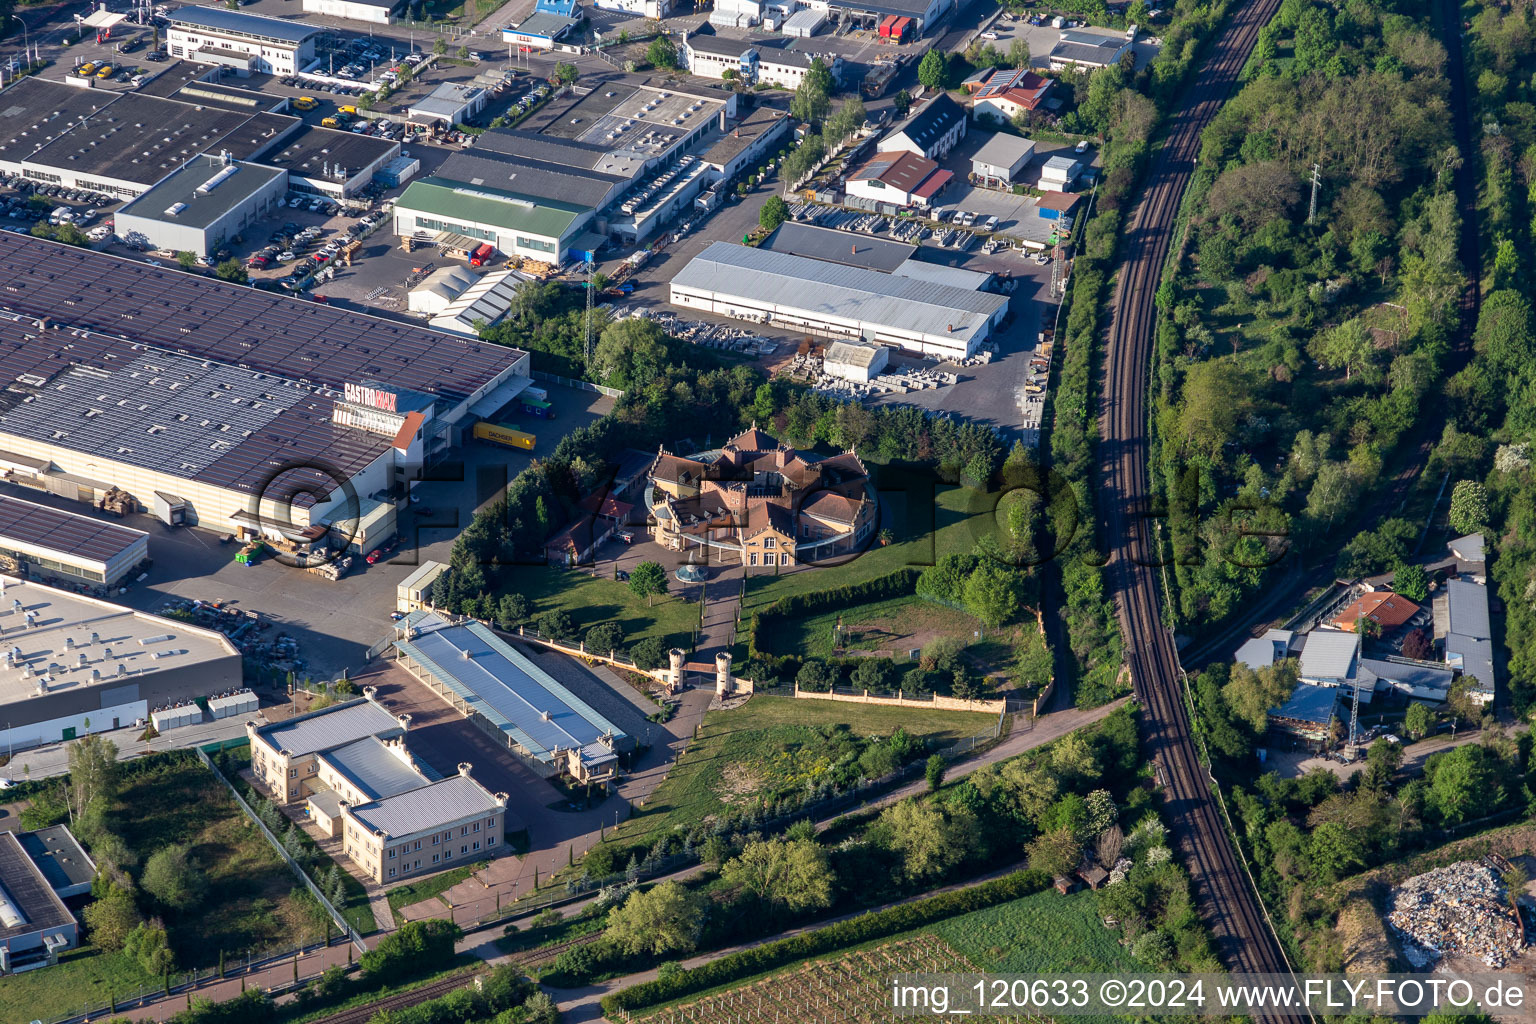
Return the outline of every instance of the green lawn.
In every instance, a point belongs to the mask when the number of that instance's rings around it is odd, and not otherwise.
[[[502,588],[522,593],[530,600],[532,620],[551,610],[563,610],[572,616],[581,632],[601,622],[617,622],[624,631],[627,645],[651,636],[660,637],[666,647],[692,648],[692,639],[699,620],[699,607],[674,596],[656,597],[649,606],[646,600],[631,593],[627,584],[610,579],[596,578],[581,570],[536,566],[520,566],[507,571],[501,580]]]
[[[926,929],[939,936],[984,971],[1014,974],[1049,973],[1101,973],[1134,971],[1139,969],[1127,950],[1118,943],[1118,931],[1104,927],[1097,914],[1095,893],[1085,890],[1064,897],[1052,888],[1026,897],[945,921]]]
[[[740,798],[757,787],[765,788],[811,776],[818,770],[817,726],[847,724],[855,736],[888,735],[900,727],[916,737],[947,741],[986,731],[996,723],[995,715],[961,712],[947,712],[762,696],[755,697],[738,709],[707,713],[699,735],[637,815],[610,835],[625,844],[699,823],[727,809],[732,796]]]
[[[981,536],[995,533],[998,525],[995,514],[999,493],[958,486],[943,488],[932,494],[889,490],[882,491],[882,529],[889,529],[894,537],[888,546],[876,546],[846,562],[777,576],[766,574],[750,576],[743,608],[744,617],[764,605],[793,594],[809,593],[868,580],[906,567],[925,568],[944,555],[970,552]]]
[[[453,886],[466,879],[475,871],[485,866],[488,862],[482,861],[471,864],[466,864],[419,881],[402,885],[389,891],[387,895],[389,905],[394,911],[432,897],[438,896]]]
[[[95,1009],[114,997],[120,998],[139,991],[139,987],[158,989],[162,980],[145,974],[134,959],[121,953],[107,953],[85,946],[65,953],[58,965],[6,977],[0,985],[0,1020],[22,1022],[37,1019],[51,1020],[88,1008]]]
[[[833,655],[833,634],[840,616],[843,624],[843,647],[845,651],[883,651],[898,660],[904,659],[908,650],[923,647],[940,636],[970,641],[979,624],[975,618],[963,612],[930,602],[912,595],[832,610],[795,621],[779,620],[773,635],[762,638],[761,648],[772,654],[829,657]]]

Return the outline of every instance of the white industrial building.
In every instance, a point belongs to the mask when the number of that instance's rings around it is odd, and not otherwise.
[[[438,268],[407,294],[407,307],[410,312],[431,316],[437,316],[455,299],[479,279],[479,275],[467,267],[453,265]]]
[[[876,144],[880,152],[905,150],[933,160],[942,160],[966,134],[968,122],[966,110],[945,93],[941,93],[921,105],[903,121],[894,126],[889,133]]]
[[[598,8],[626,12],[645,19],[660,20],[670,16],[673,6],[671,0],[594,0],[593,6]]]
[[[36,583],[0,576],[0,624],[6,636],[0,647],[0,743],[18,748],[62,742],[84,735],[132,726],[160,708],[241,688],[242,666],[238,649],[221,633]]]
[[[0,408],[0,461],[10,482],[94,504],[118,490],[147,506],[159,491],[184,502],[187,522],[224,533],[285,539],[296,544],[329,543],[332,525],[358,517],[376,491],[401,496],[427,460],[459,442],[474,420],[506,402],[528,383],[528,354],[226,283],[12,233],[2,234],[0,252],[11,287],[0,299],[0,370],[10,381],[11,401]]]
[[[203,155],[190,160],[182,168],[120,210],[115,217],[114,233],[128,242],[144,242],[157,249],[192,252],[202,257],[211,255],[253,223],[272,215],[281,205],[288,191],[288,173],[278,168]]]
[[[972,175],[975,182],[983,186],[1007,188],[1021,180],[1021,174],[1033,156],[1035,145],[1031,140],[999,132],[988,138],[972,157]]]
[[[167,30],[167,47],[171,56],[269,74],[290,75],[304,69],[316,57],[316,40],[323,29],[294,21],[252,15],[220,7],[185,4],[171,13]]]
[[[0,495],[0,571],[46,581],[113,587],[130,574],[139,572],[149,559],[148,533],[15,497]]]
[[[840,81],[843,71],[842,58],[836,54],[818,54],[785,48],[778,40],[755,40],[722,36],[711,30],[684,34],[682,53],[683,62],[690,74],[711,79],[725,79],[728,71],[734,79],[749,85],[763,83],[793,89],[801,85],[814,59],[820,58],[835,82]]]
[[[1058,154],[1047,159],[1042,166],[1038,186],[1041,191],[1052,192],[1064,192],[1068,190],[1081,171],[1081,163],[1071,156]]]
[[[823,357],[823,370],[826,374],[841,379],[858,382],[867,382],[884,372],[889,360],[889,349],[882,345],[838,341],[828,346]]]
[[[1051,69],[1056,71],[1067,70],[1088,71],[1101,69],[1118,63],[1131,49],[1136,30],[1134,25],[1127,33],[1108,35],[1094,31],[1073,29],[1062,32],[1059,40],[1051,50],[1048,58]]]
[[[489,98],[487,90],[478,86],[448,82],[438,85],[430,94],[409,107],[408,116],[412,122],[426,123],[459,124],[463,123],[483,110]]]
[[[1004,296],[725,242],[714,242],[682,269],[670,283],[671,304],[733,318],[772,323],[774,328],[811,333],[822,337],[889,345],[937,359],[958,359],[973,355],[1006,315],[1008,300]]]
[[[406,0],[303,0],[303,12],[374,24],[390,24],[406,5]]]

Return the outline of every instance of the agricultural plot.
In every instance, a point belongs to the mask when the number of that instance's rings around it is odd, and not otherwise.
[[[852,951],[834,959],[810,962],[788,973],[771,975],[752,984],[707,995],[702,998],[645,1015],[623,1018],[648,1024],[850,1024],[886,1024],[894,1015],[891,1005],[891,980],[894,975],[913,972],[934,973],[976,973],[978,969],[943,940],[931,935],[919,935],[872,947]],[[953,1021],[1020,1022],[1034,1018],[955,1016]],[[923,1018],[941,1022],[952,1019],[936,1015]]]

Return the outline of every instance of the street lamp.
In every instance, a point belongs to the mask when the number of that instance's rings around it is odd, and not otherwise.
[[[24,48],[24,56],[29,67],[31,63],[28,30],[24,20],[17,14],[13,13],[9,16],[17,20],[21,25],[23,30]]]

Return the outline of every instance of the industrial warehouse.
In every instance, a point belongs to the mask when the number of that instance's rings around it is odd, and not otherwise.
[[[220,98],[243,93],[240,89],[171,75],[171,95],[86,89],[33,77],[23,79],[4,89],[6,117],[0,132],[0,169],[40,183],[85,189],[131,200],[155,189],[154,206],[137,206],[130,211],[130,230],[144,232],[144,221],[173,222],[167,211],[178,202],[189,203],[214,171],[192,180],[189,165],[213,160],[236,165],[260,164],[223,182],[216,207],[205,215],[189,211],[185,220],[210,219],[209,236],[234,234],[244,218],[270,208],[271,194],[292,191],[325,194],[336,200],[352,196],[372,182],[374,174],[400,153],[400,143],[307,125],[297,117],[264,109],[270,104],[225,102]]]
[[[859,340],[893,346],[939,360],[972,357],[1006,316],[1007,296],[790,254],[714,241],[670,281],[670,303],[693,310],[769,324],[777,328],[805,332],[837,340]]]
[[[396,624],[393,646],[400,663],[455,709],[508,746],[528,766],[545,778],[565,772],[578,783],[604,783],[617,777],[617,753],[634,748],[634,740],[478,621],[451,622],[433,612],[415,611]]]
[[[0,667],[0,744],[18,748],[61,742],[89,733],[113,730],[146,721],[161,708],[191,704],[195,699],[239,689],[243,677],[240,653],[223,634],[31,582],[0,576],[0,628],[3,632]]]
[[[759,111],[736,120],[737,94],[689,93],[666,87],[618,85],[556,100],[518,129],[491,129],[477,135],[472,147],[449,155],[433,174],[411,182],[394,207],[394,233],[423,245],[461,239],[492,244],[503,253],[557,267],[586,256],[611,240],[626,244],[644,244],[713,189],[747,172],[787,138],[790,124],[780,113]]]
[[[147,507],[160,493],[175,498],[187,523],[239,536],[325,544],[331,525],[356,521],[376,494],[400,496],[428,458],[458,443],[474,420],[502,406],[529,384],[526,352],[320,306],[23,236],[0,235],[0,256],[13,271],[0,306],[0,376],[8,382],[0,397],[0,461],[10,482],[97,504],[109,499]]]
[[[111,587],[142,568],[149,558],[147,533],[6,495],[0,495],[0,572],[68,583]]]

